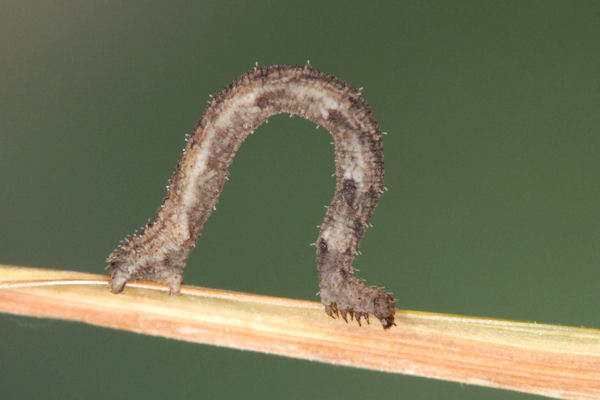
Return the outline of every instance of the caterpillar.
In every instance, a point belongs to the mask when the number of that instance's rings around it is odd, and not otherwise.
[[[380,320],[384,329],[394,325],[395,302],[392,295],[377,287],[367,286],[354,273],[353,263],[359,244],[382,192],[384,171],[381,131],[360,91],[341,80],[307,65],[299,66],[274,65],[266,67],[257,66],[234,81],[211,99],[193,134],[189,136],[168,187],[168,192],[154,219],[138,232],[124,239],[107,259],[110,272],[109,289],[114,293],[121,293],[128,281],[144,279],[168,285],[171,295],[179,293],[187,260],[199,237],[206,221],[213,211],[228,175],[228,169],[243,140],[272,115],[283,113],[300,116],[326,128],[333,136],[337,182],[334,197],[327,211],[316,242],[316,256],[321,300],[328,315],[334,318],[340,316],[347,322],[348,316],[360,325],[362,317],[369,323],[369,312]]]

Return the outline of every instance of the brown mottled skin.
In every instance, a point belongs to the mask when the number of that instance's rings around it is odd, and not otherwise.
[[[121,292],[128,281],[145,279],[169,285],[171,295],[179,293],[186,261],[217,201],[227,177],[229,167],[239,147],[246,137],[272,115],[283,113],[298,115],[326,128],[334,138],[337,182],[334,198],[327,212],[316,243],[321,300],[328,315],[356,318],[359,324],[362,317],[368,322],[368,313],[374,314],[386,329],[394,325],[394,298],[379,288],[364,285],[363,281],[355,276],[352,263],[362,237],[383,189],[383,153],[380,130],[360,92],[341,80],[307,66],[275,66],[257,67],[238,78],[212,99],[196,128],[194,134],[189,137],[169,186],[168,193],[155,218],[141,231],[123,240],[107,260],[111,269],[110,290],[115,293]]]

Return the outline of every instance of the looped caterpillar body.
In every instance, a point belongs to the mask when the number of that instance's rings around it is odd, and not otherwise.
[[[275,65],[268,67],[256,67],[240,77],[211,99],[193,134],[189,137],[169,184],[168,193],[156,216],[144,229],[123,240],[107,260],[111,271],[109,289],[118,294],[129,280],[145,279],[169,285],[171,295],[179,292],[187,259],[197,240],[207,219],[214,209],[227,177],[230,164],[244,139],[272,115],[283,113],[300,116],[326,128],[332,135],[334,140],[337,184],[333,200],[328,208],[316,242],[317,264],[321,299],[329,316],[356,317],[358,323],[372,312],[386,329],[394,325],[394,297],[378,288],[367,286],[355,276],[352,262],[383,188],[383,150],[380,130],[360,92],[343,81],[308,66],[293,66]]]

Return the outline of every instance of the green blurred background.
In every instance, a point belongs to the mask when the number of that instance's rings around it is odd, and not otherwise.
[[[105,258],[121,239],[154,215],[185,140],[204,109],[209,94],[213,94],[255,64],[304,64],[309,58],[312,65],[360,87],[384,132],[387,193],[381,199],[355,264],[368,283],[384,285],[396,295],[399,308],[594,327],[599,327],[600,151],[600,3],[580,1],[444,2],[410,1],[195,2],[121,1],[84,2],[3,0],[0,4],[0,222],[0,263],[104,273]],[[73,323],[1,315],[0,320],[0,384],[3,399],[183,398],[338,399],[388,398],[437,399],[526,399],[534,396],[420,378],[372,372],[161,339]],[[185,283],[318,301],[313,242],[334,188],[333,153],[328,132],[300,119],[277,116],[242,145],[217,208],[188,264]]]

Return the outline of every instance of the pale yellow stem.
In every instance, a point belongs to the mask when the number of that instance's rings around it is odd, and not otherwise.
[[[250,350],[341,365],[414,375],[513,390],[567,399],[600,399],[600,330],[399,310],[395,313],[397,326],[384,331],[376,320],[368,326],[334,320],[325,315],[320,303],[185,286],[180,297],[168,296],[166,287],[146,282],[130,283],[122,295],[113,295],[106,289],[107,277],[103,275],[0,265],[0,312],[32,316],[74,320],[102,326],[200,343]]]

